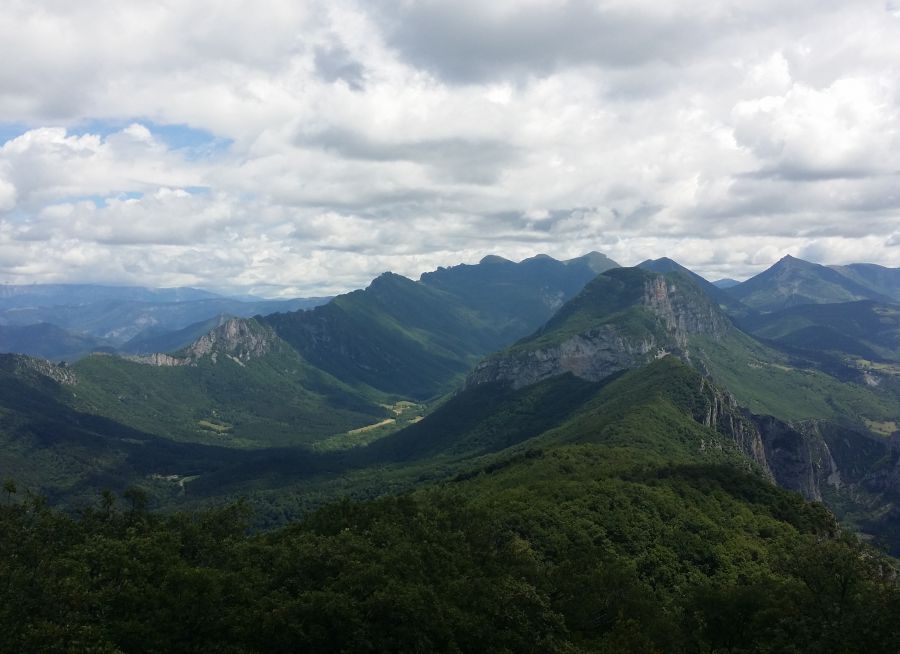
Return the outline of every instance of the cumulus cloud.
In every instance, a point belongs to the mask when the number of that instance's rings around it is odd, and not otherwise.
[[[20,56],[0,62],[0,123],[22,127],[0,147],[0,280],[20,282],[79,280],[262,290],[271,294],[331,293],[358,287],[386,268],[408,275],[494,253],[517,259],[543,252],[567,258],[595,248],[628,265],[650,257],[671,256],[711,277],[746,277],[787,253],[838,264],[860,259],[900,267],[897,226],[900,221],[899,24],[895,2],[694,0],[674,6],[643,0],[502,0],[491,3],[457,0],[269,2],[263,10],[246,0],[227,3],[56,1],[15,2],[0,15],[0,39]],[[211,135],[217,147],[186,148],[160,132],[173,125]]]

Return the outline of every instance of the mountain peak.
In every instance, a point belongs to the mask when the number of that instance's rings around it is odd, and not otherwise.
[[[511,261],[503,257],[496,255],[488,255],[479,260],[479,265],[502,264],[508,263],[512,263]]]
[[[544,253],[540,253],[522,260],[520,263],[535,261],[547,261],[545,260],[556,261],[553,257]]]
[[[744,282],[728,289],[728,293],[752,308],[762,311],[773,311],[804,304],[824,304],[840,302],[849,302],[867,299],[881,301],[888,299],[879,293],[828,267],[791,256],[785,255],[769,268]]]
[[[147,355],[125,356],[124,358],[133,362],[156,366],[168,367],[196,365],[198,361],[208,357],[214,364],[218,362],[220,356],[229,359],[242,366],[248,361],[262,357],[272,350],[276,337],[272,328],[261,324],[254,319],[230,318],[220,324],[179,353],[172,355],[161,353],[155,353]]]
[[[618,263],[608,257],[604,254],[596,251],[592,251],[584,255],[562,262],[569,265],[582,263],[586,265],[594,272],[598,274],[602,273],[609,269],[621,267]]]
[[[814,268],[824,267],[819,264],[795,257],[789,254],[787,254],[773,264],[772,268],[784,268],[805,267]]]

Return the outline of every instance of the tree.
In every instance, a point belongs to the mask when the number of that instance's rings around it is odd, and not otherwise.
[[[143,488],[136,486],[130,486],[124,493],[125,499],[129,501],[131,505],[131,509],[132,513],[137,514],[144,513],[146,510],[148,502],[148,497],[147,493]]]
[[[3,490],[7,495],[8,502],[11,502],[12,495],[17,493],[17,488],[15,482],[11,479],[6,479],[3,484]]]
[[[100,492],[101,500],[100,498],[101,507],[105,513],[106,517],[109,517],[116,500],[114,493],[108,489],[102,489]]]

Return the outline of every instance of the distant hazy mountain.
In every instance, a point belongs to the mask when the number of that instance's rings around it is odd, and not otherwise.
[[[564,263],[571,265],[578,265],[585,262],[595,273],[599,274],[613,268],[620,267],[618,263],[601,253],[594,251],[580,257],[564,261]]]
[[[866,300],[847,303],[815,304],[802,305],[778,311],[750,317],[741,322],[741,327],[757,336],[795,349],[844,353],[872,360],[889,360],[900,361],[900,307]]]
[[[744,282],[724,290],[730,295],[752,308],[762,311],[774,311],[798,305],[849,302],[860,300],[891,301],[889,297],[862,284],[831,268],[792,257],[785,256],[770,268]]]
[[[159,332],[182,330],[187,326],[225,314],[243,317],[309,308],[324,303],[328,298],[302,298],[290,300],[258,300],[251,302],[219,297],[174,302],[152,302],[116,299],[109,299],[79,304],[21,307],[16,307],[0,310],[0,325],[26,326],[41,323],[50,323],[69,331],[82,333],[117,344],[123,344],[151,327]]]
[[[8,326],[0,325],[0,353],[15,353],[55,360],[60,359],[70,360],[82,357],[94,351],[101,350],[112,351],[112,343],[86,335],[72,333],[54,325],[45,322],[33,325],[23,326]]]
[[[182,287],[157,289],[153,288],[128,286],[112,286],[85,284],[54,284],[10,285],[0,285],[0,308],[43,307],[87,304],[112,300],[162,303],[191,301],[218,298],[223,296],[203,290]]]
[[[900,268],[888,268],[874,264],[862,263],[858,263],[842,266],[829,266],[834,270],[857,283],[885,296],[900,301]]]
[[[737,285],[741,282],[731,278],[723,278],[718,280],[713,281],[712,284],[718,288],[723,289],[732,287]]]

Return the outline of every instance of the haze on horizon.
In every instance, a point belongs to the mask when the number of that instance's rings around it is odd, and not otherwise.
[[[501,0],[485,5],[471,0],[272,2],[174,2],[14,0],[0,14],[0,37],[8,54],[0,63],[0,283],[87,282],[251,290],[264,295],[324,295],[362,286],[384,269],[415,277],[423,271],[495,254],[517,260],[542,252],[565,260],[595,249],[628,266],[647,258],[672,257],[709,278],[751,276],[787,253],[821,263],[870,262],[900,267],[900,2],[818,0],[655,3],[647,0]]]

